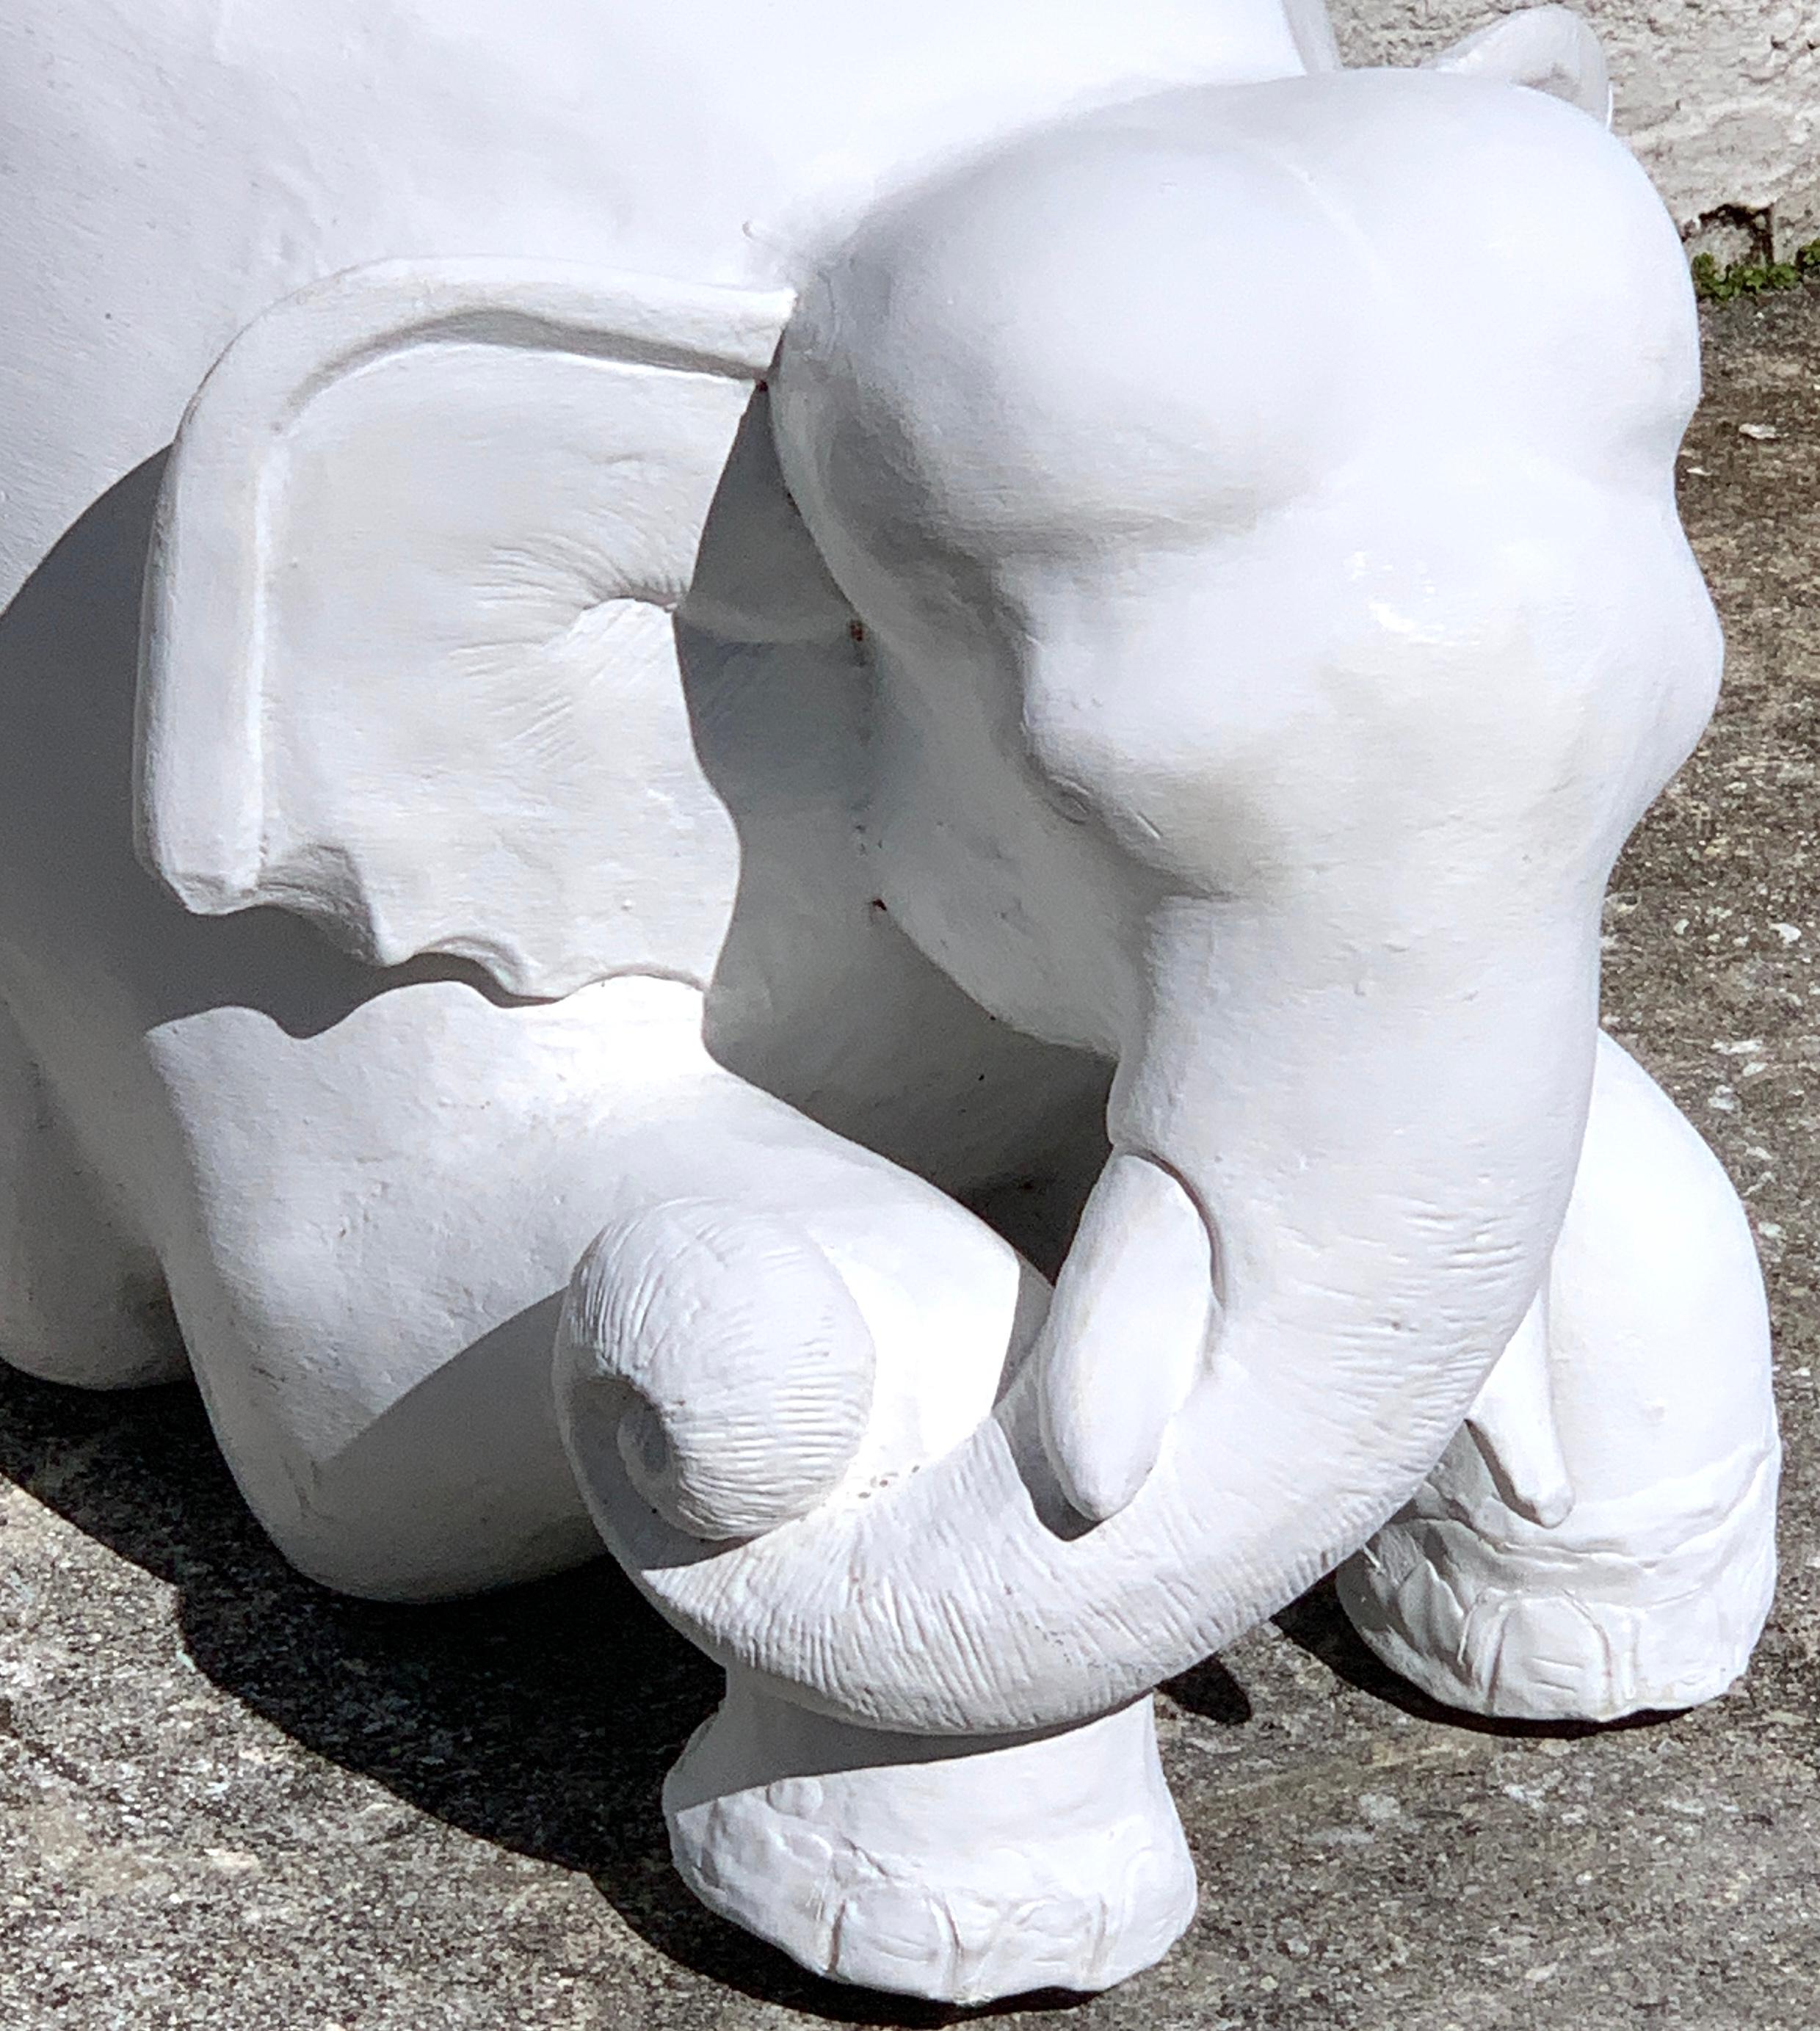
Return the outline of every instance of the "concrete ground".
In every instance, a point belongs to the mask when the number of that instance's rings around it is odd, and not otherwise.
[[[1609,903],[1609,1019],[1714,1142],[1752,1209],[1776,1308],[1787,1463],[1779,1605],[1747,1682],[1706,1709],[1608,1731],[1483,1724],[1438,1710],[1386,1677],[1348,1634],[1326,1588],[1170,1687],[1161,1705],[1166,1758],[1203,1883],[1199,1918],[1165,1965],[1103,1999],[1039,1998],[993,2015],[1078,2031],[1808,2031],[1820,2018],[1820,1326],[1814,1247],[1820,1168],[1820,288],[1711,314],[1708,397],[1684,458],[1685,513],[1730,632],[1728,692],[1708,741],[1633,843]],[[446,2026],[770,2031],[822,2023],[931,2025],[960,2018],[816,1982],[693,1905],[669,1871],[656,1799],[662,1772],[716,1697],[715,1675],[604,1566],[500,1598],[434,1610],[385,1610],[331,1597],[289,1572],[247,1519],[188,1392],[89,1397],[5,1375],[0,1399],[0,2025],[75,2031],[428,2031]]]

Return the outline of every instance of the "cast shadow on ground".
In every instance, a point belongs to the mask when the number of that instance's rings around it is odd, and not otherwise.
[[[1333,1577],[1329,1576],[1273,1618],[1276,1627],[1289,1641],[1323,1664],[1342,1682],[1419,1720],[1482,1735],[1508,1738],[1572,1740],[1655,1726],[1677,1717],[1674,1712],[1645,1711],[1611,1723],[1583,1720],[1539,1721],[1505,1720],[1471,1713],[1439,1703],[1393,1672],[1369,1649],[1344,1614]]]
[[[841,2024],[915,2027],[953,2025],[1039,2007],[1052,2011],[1086,1999],[1055,1992],[969,2011],[880,1996],[819,1980],[696,1904],[670,1869],[658,1799],[663,1773],[719,1696],[719,1673],[645,1607],[610,1561],[478,1600],[431,1607],[385,1607],[337,1596],[294,1573],[259,1530],[234,1488],[195,1392],[185,1385],[108,1396],[45,1384],[0,1366],[0,1471],[89,1536],[174,1589],[180,1629],[189,1656],[209,1679],[311,1752],[379,1783],[414,1809],[514,1852],[585,1873],[635,1931],[668,1958],[745,1996]],[[1530,1725],[1482,1720],[1440,1707],[1392,1676],[1358,1641],[1326,1582],[1277,1617],[1279,1629],[1350,1684],[1427,1720],[1509,1735],[1582,1735],[1589,1724]],[[1253,1718],[1247,1694],[1217,1658],[1206,1660],[1165,1688],[1176,1703],[1219,1725],[1242,1727]]]
[[[181,1385],[122,1394],[91,1394],[39,1382],[0,1365],[0,1473],[108,1548],[172,1586],[185,1649],[207,1678],[311,1752],[380,1784],[410,1806],[513,1852],[586,1873],[630,1926],[665,1956],[748,1996],[841,2024],[916,2027],[954,2025],[1037,2007],[1053,2011],[1087,1999],[1056,1992],[968,2011],[883,1996],[821,1981],[696,1904],[671,1870],[658,1800],[662,1774],[719,1697],[719,1673],[640,1601],[610,1561],[478,1600],[431,1607],[385,1607],[337,1596],[297,1574],[279,1556],[243,1506],[193,1390]]]

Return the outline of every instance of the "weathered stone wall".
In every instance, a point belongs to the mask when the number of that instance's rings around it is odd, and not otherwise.
[[[1780,255],[1820,235],[1820,0],[1574,0],[1600,34],[1613,70],[1618,129],[1631,140],[1694,245],[1724,257]],[[1329,0],[1347,61],[1413,63],[1524,0]]]

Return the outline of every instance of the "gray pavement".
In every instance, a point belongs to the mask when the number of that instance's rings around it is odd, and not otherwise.
[[[1685,513],[1730,632],[1729,688],[1712,734],[1627,854],[1609,908],[1608,1019],[1713,1140],[1752,1209],[1776,1306],[1787,1459],[1779,1604],[1748,1680],[1709,1709],[1606,1731],[1475,1724],[1435,1709],[1386,1677],[1346,1630],[1326,1588],[1167,1690],[1164,1750],[1204,1886],[1198,1921],[1166,1964],[1104,1999],[1039,1998],[992,2015],[1071,2031],[1806,2031],[1820,2023],[1820,1436],[1814,1192],[1820,1172],[1820,287],[1709,313],[1709,396],[1684,460]],[[695,1906],[669,1873],[656,1798],[662,1772],[715,1697],[714,1674],[602,1567],[485,1601],[436,1609],[387,1610],[335,1599],[288,1571],[247,1518],[188,1391],[91,1398],[0,1374],[0,2027],[344,2031],[650,2027],[652,2031],[964,2021],[817,1982]]]

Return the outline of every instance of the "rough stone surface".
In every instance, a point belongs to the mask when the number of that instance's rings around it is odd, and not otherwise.
[[[1687,516],[1731,633],[1729,691],[1711,736],[1625,857],[1609,904],[1609,1017],[1713,1139],[1753,1209],[1775,1302],[1788,1458],[1781,1602],[1750,1678],[1707,1709],[1603,1731],[1464,1721],[1390,1682],[1346,1631],[1325,1588],[1170,1688],[1162,1709],[1165,1753],[1204,1886],[1199,1919],[1166,1965],[1104,1999],[1040,1998],[994,2014],[1071,2031],[1807,2031],[1820,2017],[1820,1351],[1814,1248],[1820,1138],[1820,289],[1711,313],[1709,396],[1684,460]],[[440,2031],[440,2027],[774,2031],[819,2023],[935,2025],[959,2018],[819,1984],[692,1905],[668,1869],[658,1809],[660,1774],[715,1698],[714,1675],[636,1603],[607,1566],[489,1601],[434,1610],[381,1609],[337,1600],[290,1574],[247,1519],[188,1392],[89,1397],[5,1376],[0,1395],[0,2022],[18,2031]]]
[[[1696,246],[1725,259],[1762,257],[1774,240],[1778,254],[1820,235],[1820,6],[1813,0],[1568,0],[1598,31],[1613,70],[1617,130],[1630,140]],[[1531,0],[1329,0],[1347,61],[1412,63]]]

